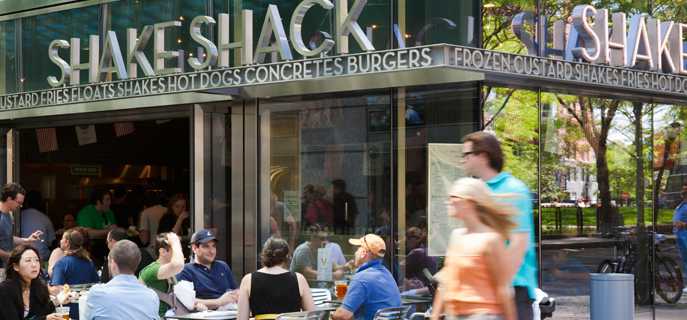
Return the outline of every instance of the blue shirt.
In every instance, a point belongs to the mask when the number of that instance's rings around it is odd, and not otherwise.
[[[75,256],[68,255],[58,260],[53,269],[53,272],[50,284],[54,286],[67,284],[71,285],[93,283],[98,283],[99,279],[95,268],[92,262]]]
[[[533,208],[530,191],[524,183],[506,172],[502,172],[486,182],[489,187],[494,193],[501,194],[513,194],[518,196],[504,201],[515,207],[518,213],[514,220],[516,227],[511,231],[514,233],[529,233],[527,248],[521,265],[513,280],[513,286],[527,287],[529,298],[536,299],[535,290],[538,286],[536,277],[537,267],[536,253],[534,243]]]
[[[672,221],[675,222],[683,222],[687,223],[687,206],[685,202],[686,201],[682,201],[676,208],[673,217]],[[677,234],[679,230],[677,228],[673,228],[674,235],[675,234]]]
[[[12,250],[14,246],[13,237],[13,220],[11,215],[7,213],[0,212],[0,249],[5,251],[8,253]],[[4,263],[3,259],[0,259],[0,267],[4,267]]]
[[[384,266],[380,259],[376,259],[368,262],[359,267],[349,284],[347,292],[342,303],[342,307],[354,314],[355,319],[362,320],[372,320],[377,310],[390,307],[401,307],[401,302],[400,293],[395,281],[390,272]]]
[[[125,319],[148,320],[156,320],[160,319],[158,314],[159,304],[159,299],[156,293],[152,290],[146,287],[133,275],[120,274],[116,276],[106,284],[99,284],[92,287],[89,291],[87,302],[87,310],[85,310],[86,319],[91,320],[116,320]]]
[[[187,263],[181,273],[177,274],[177,281],[186,280],[193,283],[197,298],[202,299],[214,299],[218,298],[228,291],[232,290],[237,288],[233,275],[228,265],[224,261],[215,260],[212,264],[210,269],[198,263]]]

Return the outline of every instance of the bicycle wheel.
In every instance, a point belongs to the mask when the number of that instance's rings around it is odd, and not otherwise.
[[[615,264],[613,261],[609,260],[604,260],[598,267],[597,269],[597,273],[614,273],[615,271]]]
[[[655,274],[656,290],[657,294],[665,301],[670,304],[674,304],[679,301],[683,293],[682,289],[683,285],[682,274],[676,262],[671,257],[656,257],[656,274]]]

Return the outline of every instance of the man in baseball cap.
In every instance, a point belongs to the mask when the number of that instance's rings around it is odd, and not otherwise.
[[[401,307],[400,293],[392,275],[383,264],[383,258],[386,252],[386,244],[382,238],[374,234],[368,234],[360,238],[349,239],[349,243],[358,247],[354,259],[354,264],[357,268],[356,273],[350,281],[347,292],[341,307],[337,309],[332,316],[333,320],[344,320],[357,319],[372,320],[377,310],[390,307]]]
[[[178,281],[184,280],[193,282],[196,293],[197,302],[201,303],[211,309],[216,309],[229,303],[234,303],[238,301],[237,286],[232,273],[228,265],[224,261],[216,260],[216,255],[217,251],[216,246],[217,240],[213,232],[207,228],[194,233],[191,238],[191,245],[194,256],[193,261],[185,265],[181,273],[176,276]]]

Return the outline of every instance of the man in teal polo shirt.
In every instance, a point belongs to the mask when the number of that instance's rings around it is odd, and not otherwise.
[[[510,233],[508,256],[510,262],[505,265],[505,271],[513,276],[513,284],[515,291],[515,299],[519,320],[529,320],[533,319],[532,303],[535,298],[535,289],[537,285],[537,278],[536,251],[535,253],[531,193],[525,184],[508,173],[502,171],[504,163],[504,157],[499,142],[495,136],[484,132],[475,132],[463,137],[463,166],[466,173],[484,180],[494,193],[519,195],[506,201],[517,209],[518,215],[513,219],[517,225]]]

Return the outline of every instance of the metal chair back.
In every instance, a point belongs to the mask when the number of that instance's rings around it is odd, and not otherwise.
[[[316,306],[327,302],[332,300],[331,292],[327,289],[315,288],[311,288],[311,293],[313,300],[313,301]]]
[[[411,306],[402,306],[400,307],[393,307],[380,309],[376,312],[374,316],[374,320],[401,320],[405,318]]]

